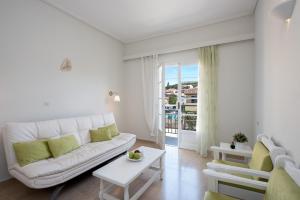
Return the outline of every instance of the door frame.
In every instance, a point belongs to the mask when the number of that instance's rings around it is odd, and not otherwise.
[[[183,134],[190,137],[194,138],[195,137],[196,139],[196,131],[186,130],[182,130],[182,116],[183,118],[182,109],[182,105],[183,101],[182,94],[182,66],[183,66],[181,62],[164,62],[166,63],[161,63],[162,71],[162,76],[161,74],[162,80],[161,88],[162,94],[161,93],[162,103],[162,121],[161,123],[163,127],[163,132],[162,136],[163,141],[163,145],[165,145],[166,132],[165,127],[165,116],[166,118],[165,109],[165,101],[164,103],[165,97],[165,70],[166,66],[176,66],[178,69],[177,75],[178,81],[178,85],[177,90],[178,88],[177,99],[177,107],[178,123],[177,128],[178,126],[177,146],[178,148],[182,148],[186,149],[195,150],[196,148],[195,144],[185,142],[185,139],[183,139]]]

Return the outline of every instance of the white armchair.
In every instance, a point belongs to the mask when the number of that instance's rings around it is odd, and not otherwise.
[[[229,195],[235,195],[242,199],[249,199],[250,196],[252,200],[261,199],[263,194],[266,187],[266,182],[270,176],[270,172],[268,172],[272,170],[272,164],[274,165],[276,157],[279,155],[285,154],[285,149],[277,146],[273,143],[271,139],[264,135],[261,135],[257,137],[258,144],[255,145],[254,151],[247,150],[241,149],[234,149],[218,147],[211,147],[211,149],[214,153],[214,161],[207,164],[208,169],[204,171],[209,177],[209,186],[212,191],[219,191],[222,193]],[[251,160],[248,164],[240,164],[233,162],[229,162],[224,159],[224,155],[222,155],[222,161],[219,160],[220,153],[225,154],[229,154],[234,155],[243,156]]]
[[[264,191],[268,190],[268,184],[267,182],[250,179],[234,175],[233,174],[243,173],[248,175],[260,177],[268,180],[271,178],[272,174],[268,172],[261,171],[248,169],[242,169],[237,167],[227,166],[225,167],[218,164],[213,163],[209,164],[210,168],[202,171],[208,176],[208,186],[210,192],[219,193],[224,193],[219,190],[218,182],[222,181],[223,182],[237,184],[243,187],[249,187],[255,189]],[[283,155],[279,155],[276,159],[275,164],[276,168],[283,168],[298,186],[300,186],[300,170],[290,156]],[[235,191],[235,193],[227,194],[228,195],[242,199],[249,200],[262,200],[265,194],[250,193],[248,191],[241,189],[240,191]]]

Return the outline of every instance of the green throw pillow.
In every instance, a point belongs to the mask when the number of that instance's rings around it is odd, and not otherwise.
[[[15,143],[13,144],[13,148],[14,148],[17,160],[20,166],[22,166],[22,167],[29,164],[40,160],[47,159],[50,157],[51,157],[51,153],[47,144],[47,141],[43,140],[35,140],[37,141],[21,142]]]
[[[58,157],[74,150],[78,148],[79,146],[78,142],[74,135],[69,135],[56,139],[52,139],[48,140],[48,142],[49,148],[53,156],[53,157],[57,158]]]
[[[120,134],[117,127],[115,123],[112,124],[107,126],[105,126],[109,129],[109,133],[110,132],[112,137],[114,137],[120,135]]]
[[[108,128],[109,127],[101,127],[95,130],[90,130],[91,143],[92,142],[97,142],[111,140],[112,136],[111,137],[111,133]]]

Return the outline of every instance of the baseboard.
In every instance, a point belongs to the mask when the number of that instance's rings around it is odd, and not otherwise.
[[[137,136],[137,140],[149,142],[155,142],[155,139],[153,138],[154,139],[150,138],[145,138]]]
[[[6,176],[8,177],[0,177],[0,182],[3,182],[8,180],[12,178],[11,176]]]

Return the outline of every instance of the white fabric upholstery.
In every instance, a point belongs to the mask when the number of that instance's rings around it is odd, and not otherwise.
[[[128,133],[122,133],[109,141],[90,143],[89,129],[96,128],[109,124],[114,123],[114,117],[112,113],[108,113],[108,114],[84,117],[54,120],[31,123],[8,123],[3,137],[8,168],[11,175],[15,177],[26,185],[32,188],[43,188],[53,186],[59,184],[72,178],[92,168],[129,149],[136,142],[136,136]],[[57,158],[52,158],[32,163],[23,167],[20,167],[16,160],[13,147],[13,143],[58,137],[70,134],[75,135],[81,147],[69,153]]]

